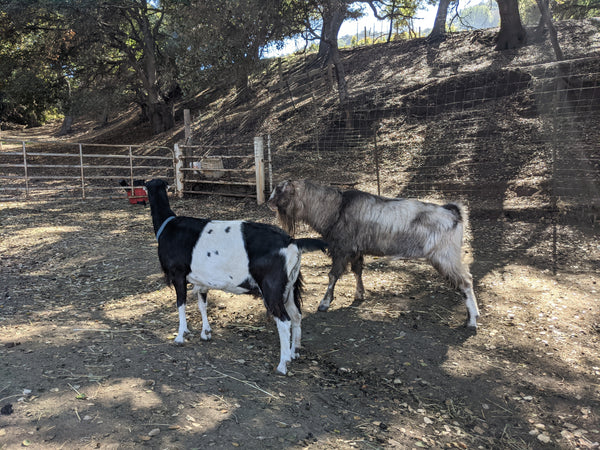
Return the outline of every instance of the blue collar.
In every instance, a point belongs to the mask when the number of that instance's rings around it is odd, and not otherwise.
[[[165,227],[170,221],[176,217],[177,216],[171,216],[165,220],[157,231],[156,236],[157,242],[159,239],[159,238]]]

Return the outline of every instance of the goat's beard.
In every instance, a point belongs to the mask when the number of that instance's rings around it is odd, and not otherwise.
[[[295,234],[296,228],[296,219],[295,215],[293,211],[289,214],[282,208],[278,208],[277,213],[277,217],[279,222],[284,230],[292,236],[296,235]]]

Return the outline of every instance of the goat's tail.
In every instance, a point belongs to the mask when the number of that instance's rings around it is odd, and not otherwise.
[[[301,238],[294,241],[301,253],[310,252],[320,250],[325,253],[328,247],[327,243],[323,240],[310,238]]]
[[[466,207],[462,203],[456,202],[451,202],[444,205],[442,207],[452,212],[458,222],[463,222],[465,225],[468,221],[468,212]]]
[[[302,295],[304,291],[304,283],[302,274],[299,271],[296,281],[294,285],[294,302],[299,312],[301,313],[302,299]]]

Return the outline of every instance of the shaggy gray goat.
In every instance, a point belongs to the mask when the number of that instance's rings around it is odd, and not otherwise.
[[[381,197],[357,190],[342,191],[335,188],[319,185],[308,180],[283,181],[275,188],[268,201],[268,206],[275,211],[283,228],[293,235],[297,222],[307,223],[327,241],[332,261],[327,290],[318,308],[319,311],[326,311],[333,299],[335,285],[349,263],[356,279],[355,300],[362,300],[364,296],[362,277],[364,255],[389,256],[395,259],[425,258],[455,287],[461,290],[464,296],[468,313],[467,326],[476,329],[479,313],[475,295],[472,286],[472,276],[461,260],[463,233],[463,226],[467,219],[464,207],[454,202],[442,206],[411,199],[394,199]]]

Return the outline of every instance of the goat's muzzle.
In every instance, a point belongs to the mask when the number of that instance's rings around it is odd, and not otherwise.
[[[268,200],[267,203],[268,208],[273,211],[276,212],[278,211],[278,208],[275,200],[271,198],[271,199]]]

